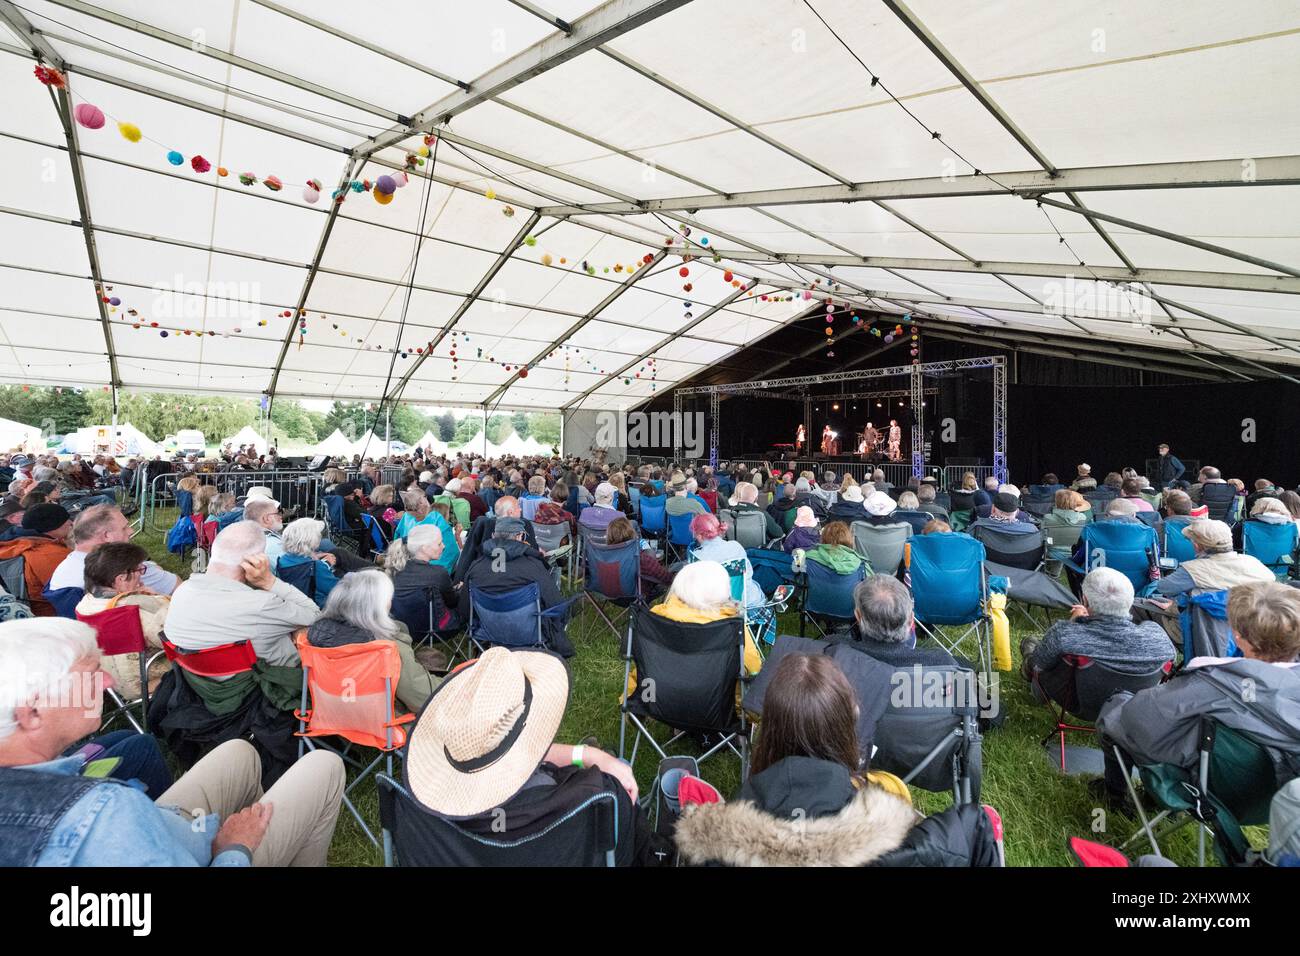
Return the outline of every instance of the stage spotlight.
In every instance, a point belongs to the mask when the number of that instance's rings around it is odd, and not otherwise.
[[[832,406],[833,410],[837,411],[841,408],[840,407],[838,403]]]

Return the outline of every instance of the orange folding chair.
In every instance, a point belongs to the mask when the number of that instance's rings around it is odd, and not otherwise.
[[[150,654],[141,623],[140,608],[135,605],[117,606],[120,595],[113,599],[105,610],[90,614],[76,613],[76,619],[93,627],[96,631],[97,643],[103,656],[114,656],[134,653],[138,657],[141,687],[140,695],[133,700],[127,701],[115,687],[106,691],[116,708],[103,716],[103,726],[107,726],[119,716],[124,716],[138,733],[147,733],[147,715],[149,694],[148,681],[149,668],[166,652],[160,650]],[[132,714],[132,708],[139,706],[140,720]]]
[[[294,714],[299,719],[300,757],[307,749],[330,748],[312,738],[338,737],[348,741],[340,756],[347,760],[347,751],[353,744],[378,749],[378,753],[367,766],[348,760],[361,770],[344,791],[343,801],[372,843],[378,848],[379,842],[350,799],[350,793],[384,760],[389,777],[393,772],[393,753],[405,745],[407,735],[404,725],[414,720],[414,714],[396,715],[395,697],[401,664],[396,645],[389,641],[379,640],[327,648],[314,647],[302,634],[296,640],[304,673],[301,706]]]

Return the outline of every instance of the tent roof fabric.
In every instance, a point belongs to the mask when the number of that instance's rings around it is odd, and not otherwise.
[[[341,0],[216,0],[197,6],[154,0],[30,0],[0,6],[0,163],[0,380],[210,393],[533,409],[631,407],[803,318],[828,294],[837,308],[913,316],[923,327],[1091,338],[1179,352],[1242,377],[1300,375],[1300,82],[1300,9],[1273,0],[961,4],[929,0],[567,1],[405,5],[399,20]],[[392,174],[437,137],[390,204],[357,192],[334,204],[335,187]],[[31,74],[36,61],[65,70],[70,88],[52,99]],[[73,121],[73,110],[92,104],[105,115],[98,130]],[[139,142],[119,136],[119,122],[139,127]],[[315,204],[303,194],[309,178],[322,184]]]

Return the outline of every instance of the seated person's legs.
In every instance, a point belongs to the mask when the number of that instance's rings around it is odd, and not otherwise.
[[[113,760],[115,764],[106,775],[112,779],[127,780],[137,780],[145,786],[145,792],[150,798],[155,800],[173,784],[173,778],[155,737],[132,730],[121,730],[93,737],[88,743],[104,749],[93,760]],[[70,747],[69,754],[83,749],[86,745]]]

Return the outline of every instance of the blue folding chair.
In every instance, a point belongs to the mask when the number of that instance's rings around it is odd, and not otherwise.
[[[316,569],[314,560],[306,561],[285,566],[282,557],[276,563],[274,570],[275,576],[286,583],[297,589],[315,602],[317,593],[316,582]]]
[[[375,554],[384,554],[389,542],[381,524],[373,515],[363,512],[362,517],[363,523],[369,532],[370,540],[370,550]]]
[[[1145,524],[1114,521],[1100,521],[1086,525],[1079,541],[1083,546],[1083,564],[1079,565],[1072,560],[1063,561],[1063,565],[1084,576],[1095,567],[1106,566],[1121,572],[1132,582],[1136,597],[1146,597],[1154,592],[1159,577],[1158,546],[1155,529]]]
[[[819,620],[836,623],[852,623],[854,619],[854,589],[866,576],[865,566],[859,564],[854,572],[842,575],[815,561],[805,561],[803,599],[800,617],[800,637],[805,636],[806,622],[811,621],[823,638],[827,635]]]
[[[58,616],[72,619],[76,619],[76,607],[86,592],[83,588],[71,586],[53,590],[47,589],[42,592],[44,599],[50,603]]]
[[[453,615],[442,621],[435,620],[432,588],[402,588],[395,590],[391,607],[391,616],[406,625],[414,644],[418,646],[427,641],[432,645],[434,641],[451,644],[448,654],[449,662],[454,661],[459,657],[468,657],[468,635],[460,629],[459,623]]]
[[[528,648],[547,647],[543,626],[544,619],[565,619],[573,602],[582,597],[581,592],[548,609],[542,609],[539,588],[534,582],[525,586],[506,591],[487,590],[469,586],[470,608],[467,630],[474,649],[481,654],[490,646],[504,646],[514,648]]]
[[[664,537],[666,533],[666,497],[662,495],[642,496],[640,503],[641,527],[644,534],[660,538]]]
[[[753,569],[753,579],[769,597],[782,585],[797,585],[797,577],[793,569],[793,556],[783,550],[751,548],[745,551]]]
[[[1247,520],[1242,525],[1243,553],[1254,557],[1270,568],[1279,580],[1284,580],[1294,572],[1297,549],[1300,545],[1300,532],[1294,522],[1272,523],[1259,520]]]
[[[1174,569],[1183,562],[1195,559],[1195,549],[1191,542],[1182,534],[1182,530],[1193,521],[1192,517],[1179,515],[1166,518],[1162,526],[1160,543],[1161,547],[1161,566],[1170,570]]]
[[[1180,612],[1180,626],[1184,664],[1197,657],[1231,658],[1244,656],[1235,641],[1235,637],[1227,618],[1228,589],[1218,591],[1179,595],[1177,601]]]
[[[642,600],[640,585],[640,558],[641,540],[637,537],[623,543],[612,545],[584,536],[585,552],[583,589],[581,593],[596,611],[599,616],[617,637],[621,637],[620,624],[625,621],[630,624],[630,609]]]
[[[345,515],[343,498],[339,495],[327,495],[323,497],[328,534],[331,540],[338,544],[347,542],[351,545],[349,550],[359,552],[362,547],[362,535],[348,526]]]
[[[668,526],[668,548],[678,560],[685,560],[687,551],[694,542],[690,529],[691,522],[696,515],[689,512],[684,514],[667,516]]]
[[[991,672],[991,626],[987,612],[988,580],[985,568],[986,552],[982,543],[967,535],[954,532],[937,532],[910,539],[905,557],[908,582],[912,590],[916,624],[925,634],[953,653],[970,637],[974,637],[982,671]],[[954,640],[943,631],[943,627],[965,627]]]

